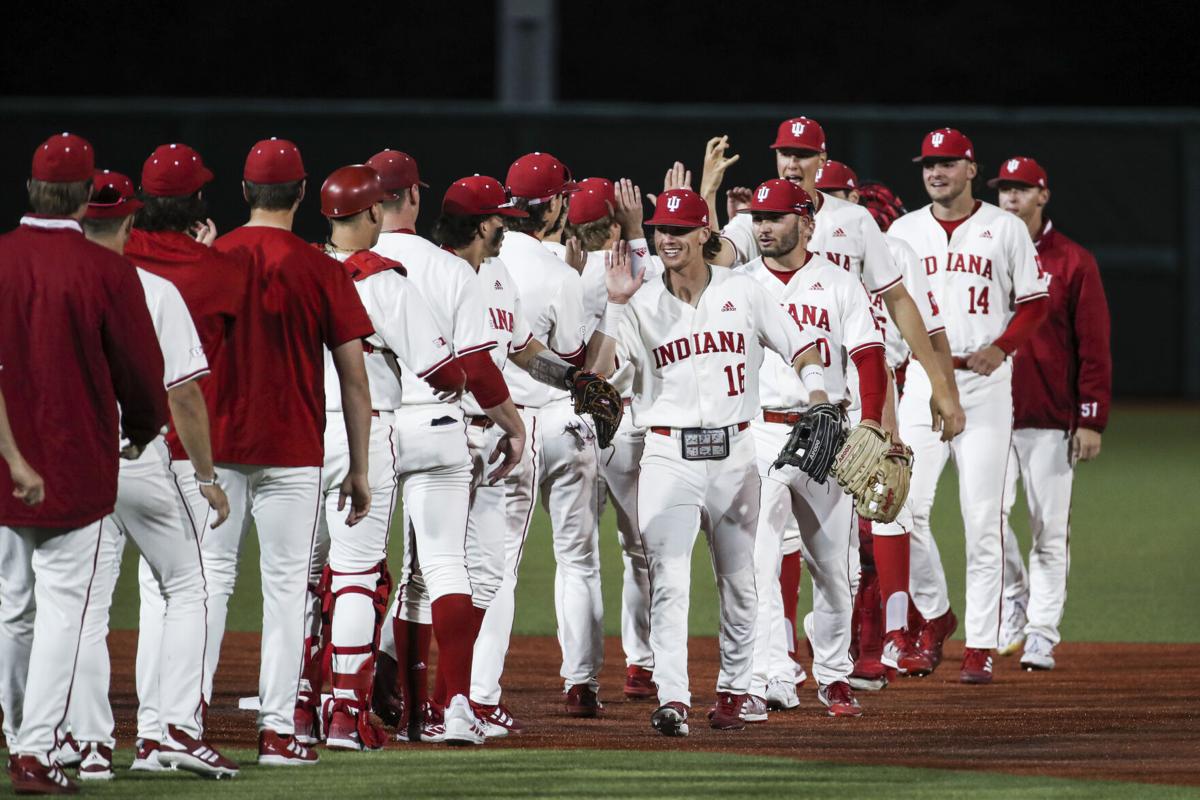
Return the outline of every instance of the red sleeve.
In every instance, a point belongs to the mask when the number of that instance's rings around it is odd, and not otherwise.
[[[881,344],[867,347],[862,347],[850,354],[859,374],[859,386],[863,419],[879,423],[882,417],[882,412],[887,390],[887,377],[884,356],[884,349]]]
[[[422,378],[438,392],[458,392],[463,389],[465,382],[465,377],[462,363],[456,358],[452,358]]]
[[[993,342],[995,346],[1000,347],[1005,353],[1010,355],[1026,342],[1046,317],[1049,311],[1049,297],[1042,295],[1018,305],[1016,312],[1002,335]]]
[[[1104,290],[1097,265],[1091,254],[1082,249],[1077,278],[1072,288],[1075,292],[1073,321],[1076,346],[1077,371],[1078,425],[1101,433],[1106,427],[1111,399],[1111,383],[1110,318]]]
[[[481,408],[492,408],[501,404],[510,397],[509,389],[501,373],[487,351],[476,351],[460,358],[460,362],[466,375],[466,387],[475,397]]]
[[[123,264],[113,286],[101,333],[102,343],[107,359],[116,397],[121,407],[121,428],[132,443],[140,447],[148,443],[160,434],[169,417],[166,392],[164,388],[164,361],[141,284],[133,267]]]
[[[352,280],[346,273],[341,264],[322,254],[314,254],[324,261],[328,261],[331,266],[321,265],[325,273],[324,287],[326,300],[326,317],[324,321],[325,341],[327,347],[331,350],[351,340],[369,337],[374,332],[374,328],[364,307]]]

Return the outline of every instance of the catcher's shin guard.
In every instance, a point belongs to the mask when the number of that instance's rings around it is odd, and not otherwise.
[[[323,610],[329,589],[329,568],[325,567],[317,584],[309,584],[308,590],[309,594],[305,620],[307,634],[303,643],[303,657],[294,717],[297,725],[296,735],[305,743],[314,743],[320,740],[319,722],[320,718],[319,708],[321,695],[325,682],[325,654],[327,634],[323,619]],[[300,725],[306,730],[299,730]]]

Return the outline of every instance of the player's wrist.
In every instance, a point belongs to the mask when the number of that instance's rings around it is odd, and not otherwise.
[[[628,298],[613,300],[611,293],[606,304],[604,314],[598,329],[607,336],[615,338],[618,333],[620,325],[626,315]]]
[[[219,475],[215,470],[211,470],[208,475],[203,475],[198,471],[194,473],[194,478],[198,486],[205,488],[219,486]]]

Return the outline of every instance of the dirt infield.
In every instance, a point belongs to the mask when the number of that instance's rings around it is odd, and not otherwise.
[[[715,639],[691,640],[692,684],[696,692],[690,738],[670,740],[655,733],[648,724],[654,701],[625,702],[620,693],[623,677],[619,639],[606,642],[611,664],[603,673],[601,695],[607,706],[601,720],[574,720],[559,711],[558,643],[550,637],[517,637],[508,659],[504,701],[529,730],[520,737],[489,742],[488,747],[714,750],[838,762],[996,771],[1018,774],[1200,785],[1200,645],[1065,644],[1056,651],[1060,667],[1049,673],[1022,673],[1015,658],[996,659],[996,682],[989,687],[965,686],[956,683],[961,643],[950,643],[943,668],[929,678],[899,680],[880,693],[859,693],[866,714],[860,719],[830,719],[816,700],[812,678],[804,687],[799,710],[772,713],[769,721],[736,733],[709,730],[703,714],[713,697],[717,656]],[[236,710],[237,697],[257,694],[258,635],[227,633],[208,732],[216,744],[253,745],[254,715]],[[120,746],[129,747],[134,735],[133,657],[137,632],[122,631],[112,634],[114,703]]]

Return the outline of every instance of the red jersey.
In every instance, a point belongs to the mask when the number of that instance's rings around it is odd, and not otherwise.
[[[1053,228],[1049,220],[1035,243],[1043,267],[1051,276],[1049,291],[1050,312],[1027,342],[1016,351],[1013,362],[1014,427],[1071,430],[1082,427],[1102,432],[1107,424],[1111,395],[1110,317],[1097,264],[1091,253]]]
[[[239,264],[247,276],[247,290],[231,338],[212,367],[212,376],[204,390],[214,413],[210,422],[215,462],[286,467],[319,466],[323,463],[323,436],[325,423],[324,348],[333,349],[346,342],[370,336],[374,331],[353,283],[341,264],[286,230],[262,226],[243,226],[219,238],[212,246]]]
[[[170,231],[148,232],[134,228],[126,245],[125,256],[138,266],[173,283],[186,303],[209,363],[215,364],[232,334],[235,319],[244,300],[246,273],[227,257],[183,233]],[[172,460],[182,460],[188,457],[173,428],[166,437]],[[198,380],[202,390],[211,377],[206,375]],[[216,412],[210,402],[208,409],[210,419]]]
[[[123,429],[132,442],[143,446],[157,436],[168,419],[162,356],[137,271],[123,258],[85,239],[78,223],[68,218],[24,217],[19,228],[0,237],[0,380],[17,446],[45,482],[45,501],[31,508],[12,496],[13,485],[7,469],[0,469],[0,525],[74,529],[94,522],[112,512],[116,498],[119,455],[118,401]]]

